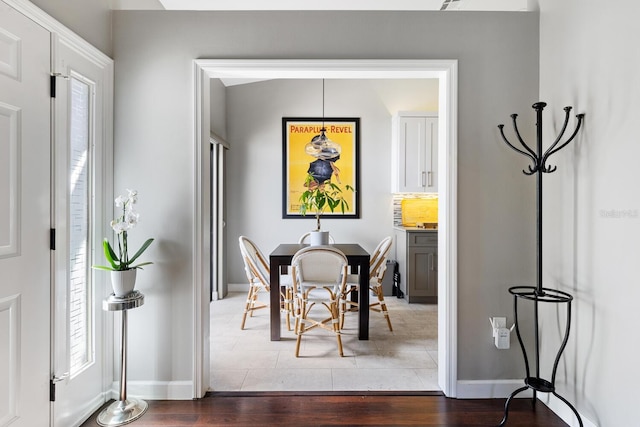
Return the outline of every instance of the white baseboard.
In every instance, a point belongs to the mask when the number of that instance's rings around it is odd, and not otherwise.
[[[148,400],[190,400],[194,398],[193,392],[194,392],[192,381],[127,381],[127,395]],[[119,382],[113,382],[112,387],[111,398],[115,399],[119,399]]]
[[[506,398],[517,389],[524,386],[524,381],[521,379],[514,379],[510,380],[482,380],[458,381],[456,389],[456,398],[463,399],[500,398]],[[526,390],[515,396],[518,398],[532,398],[533,394],[531,390]]]
[[[578,427],[579,424],[575,415],[567,405],[553,394],[543,393],[538,393],[538,399],[547,406],[566,423],[571,427]],[[584,427],[598,427],[596,423],[592,422],[581,413],[580,414]],[[574,407],[574,402],[571,402]]]

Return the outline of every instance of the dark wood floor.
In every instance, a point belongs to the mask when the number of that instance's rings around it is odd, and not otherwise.
[[[190,401],[149,401],[149,409],[143,416],[130,425],[134,427],[171,426],[179,427],[186,426],[200,427],[207,426],[244,426],[259,427],[268,426],[291,427],[322,426],[497,426],[502,418],[505,399],[450,399],[440,395],[400,395],[377,393],[319,394],[253,393],[213,393],[202,399]],[[507,427],[527,427],[531,426],[558,427],[567,425],[543,404],[539,402],[533,407],[531,399],[514,399],[509,412]],[[95,413],[82,427],[97,426]]]

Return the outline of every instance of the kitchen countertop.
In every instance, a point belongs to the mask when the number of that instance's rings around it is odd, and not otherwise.
[[[420,232],[437,232],[438,230],[439,229],[413,227],[399,226],[395,225],[397,226],[394,226],[394,229],[401,231]]]

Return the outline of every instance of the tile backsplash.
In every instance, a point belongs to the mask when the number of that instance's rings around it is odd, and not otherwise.
[[[411,194],[393,194],[393,216],[394,226],[415,226],[417,222],[438,223],[438,194],[431,194],[413,193]]]

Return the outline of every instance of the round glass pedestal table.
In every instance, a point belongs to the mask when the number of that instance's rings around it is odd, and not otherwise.
[[[120,389],[119,400],[115,401],[100,412],[97,419],[97,423],[101,426],[119,426],[127,424],[139,418],[146,412],[148,405],[144,400],[127,397],[126,386],[127,356],[127,311],[144,305],[144,295],[138,291],[134,291],[126,297],[121,298],[117,297],[113,294],[103,301],[103,310],[108,311],[121,311],[121,324],[122,328],[121,335],[121,366]]]

